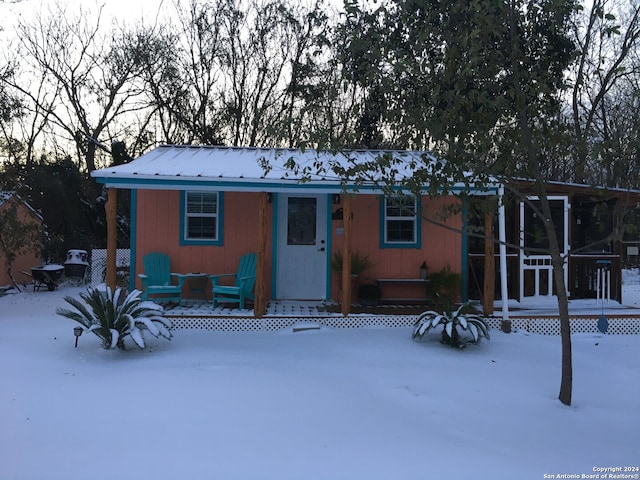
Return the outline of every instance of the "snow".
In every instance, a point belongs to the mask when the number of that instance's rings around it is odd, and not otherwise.
[[[399,183],[410,176],[418,164],[428,169],[435,165],[436,160],[429,152],[396,150],[351,150],[334,153],[326,150],[235,147],[177,145],[162,145],[125,164],[94,170],[91,175],[107,187],[126,188],[152,188],[179,189],[185,185],[209,187],[213,185],[231,191],[264,191],[279,192],[303,189],[309,193],[341,193],[344,187],[340,170],[375,162],[384,154],[392,155],[395,161],[391,166],[382,164],[379,171],[371,173],[372,178],[357,185],[360,192],[380,193],[380,182],[385,176],[396,179]],[[488,187],[498,188],[495,178]],[[484,194],[486,190],[482,189],[475,193]]]
[[[10,293],[0,298],[0,472],[2,480],[199,479],[398,479],[447,478],[542,479],[546,475],[594,475],[596,468],[640,466],[640,336],[581,334],[573,335],[573,404],[569,408],[559,402],[561,338],[491,330],[491,340],[460,351],[438,344],[436,335],[422,342],[411,341],[411,328],[312,329],[294,333],[292,328],[276,332],[227,333],[198,330],[176,330],[172,341],[146,336],[147,349],[140,350],[128,340],[126,351],[104,351],[97,336],[84,334],[74,349],[73,322],[54,313],[57,307],[66,307],[63,295],[77,296],[83,287],[65,286],[54,291]],[[625,277],[625,299],[639,292],[633,277]]]
[[[54,264],[47,264],[40,267],[33,267],[34,269],[46,271],[58,271],[64,269],[64,265]]]

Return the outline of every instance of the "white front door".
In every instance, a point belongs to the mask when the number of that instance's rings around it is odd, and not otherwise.
[[[278,299],[306,299],[311,300],[326,299],[327,289],[327,195],[278,194],[276,293]]]

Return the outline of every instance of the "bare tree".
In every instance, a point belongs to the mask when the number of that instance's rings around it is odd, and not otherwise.
[[[185,8],[177,3],[176,8],[178,25],[166,24],[143,30],[140,34],[145,37],[146,53],[144,57],[144,79],[155,126],[162,140],[169,143],[190,143],[215,144],[221,141],[219,130],[218,110],[220,90],[219,78],[220,72],[220,26],[222,13],[217,4],[202,3],[192,0]]]
[[[640,43],[640,3],[636,0],[594,0],[589,8],[582,7],[579,14],[575,16],[574,35],[578,48],[578,56],[571,77],[573,84],[570,103],[571,115],[572,143],[574,147],[572,163],[575,176],[570,179],[578,182],[593,181],[600,184],[602,180],[603,166],[611,162],[620,163],[618,158],[602,158],[603,146],[608,142],[607,138],[620,114],[626,117],[620,103],[625,100],[623,92],[629,93],[629,81],[637,79],[640,72],[640,65],[637,61],[637,54]],[[609,184],[616,182],[617,178],[609,178]],[[618,114],[614,117],[612,113],[617,110]]]
[[[139,75],[139,59],[130,53],[129,42],[125,42],[126,32],[116,29],[111,33],[104,33],[101,7],[93,14],[89,14],[81,9],[73,12],[61,4],[55,4],[46,16],[37,15],[33,21],[23,19],[18,26],[19,47],[15,54],[24,60],[11,86],[21,93],[31,104],[31,113],[46,119],[51,133],[55,135],[59,142],[70,142],[76,150],[77,157],[88,171],[96,169],[96,144],[86,140],[89,138],[99,138],[116,119],[133,113],[142,107],[133,101],[142,94],[132,81]],[[27,78],[41,78],[42,82],[30,83]]]
[[[305,6],[283,0],[249,0],[242,2],[219,0],[212,2],[189,0],[186,6],[176,3],[176,24],[169,23],[145,30],[143,34],[146,38],[145,76],[150,109],[160,136],[167,142],[197,142],[205,144],[225,143],[239,145],[291,144],[299,142],[309,101],[317,102],[319,77],[325,73],[320,67],[326,59],[328,22],[321,3]]]
[[[292,144],[294,105],[300,94],[300,88],[306,81],[306,76],[313,71],[306,68],[312,66],[313,51],[321,50],[326,41],[322,26],[326,23],[326,18],[321,12],[320,4],[313,5],[307,12],[303,7],[281,0],[271,0],[266,2],[250,1],[243,10],[230,0],[224,0],[225,17],[223,26],[222,65],[224,87],[222,97],[223,119],[228,130],[228,137],[233,144],[253,145],[274,143],[274,137],[281,137],[284,130],[286,144]]]

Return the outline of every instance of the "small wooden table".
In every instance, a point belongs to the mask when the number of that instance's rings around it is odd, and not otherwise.
[[[382,292],[381,303],[427,303],[426,286],[428,282],[428,279],[412,278],[380,278],[376,280],[379,288]],[[389,286],[400,287],[404,286],[413,288],[418,287],[422,287],[421,296],[408,297],[386,296],[384,286]]]
[[[206,289],[208,281],[208,273],[194,272],[196,273],[188,273],[183,275],[186,277],[186,282],[189,288],[190,298],[198,299],[207,300],[207,296]]]

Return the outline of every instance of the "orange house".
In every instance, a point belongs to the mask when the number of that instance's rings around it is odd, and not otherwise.
[[[344,277],[331,269],[337,253],[349,253],[368,258],[370,263],[357,281],[365,283],[395,279],[403,282],[383,284],[384,296],[424,296],[424,284],[419,281],[423,262],[431,272],[447,266],[465,276],[467,257],[462,214],[448,216],[438,224],[425,220],[424,212],[436,212],[444,206],[458,201],[454,196],[431,199],[426,195],[408,195],[391,187],[383,189],[378,184],[381,177],[355,183],[340,177],[346,167],[375,162],[383,155],[394,157],[393,174],[398,178],[410,175],[417,165],[425,165],[434,160],[428,153],[411,151],[354,151],[335,153],[311,150],[225,147],[161,146],[129,163],[95,171],[91,174],[109,189],[131,189],[131,214],[132,288],[142,288],[136,275],[143,272],[142,257],[147,253],[157,251],[169,254],[173,272],[203,272],[214,274],[235,272],[241,255],[250,252],[258,253],[258,277],[256,281],[256,303],[270,299],[345,300],[351,286],[342,288]]]
[[[0,191],[0,212],[5,211],[14,205],[17,209],[17,218],[22,223],[35,223],[41,226],[43,222],[42,218],[28,203],[12,192],[4,192]],[[16,278],[16,272],[25,271],[29,272],[31,267],[40,265],[41,261],[39,249],[36,251],[22,251],[16,258],[12,265],[12,273]],[[0,286],[9,285],[12,281],[8,273],[8,267],[6,259],[0,251]]]

